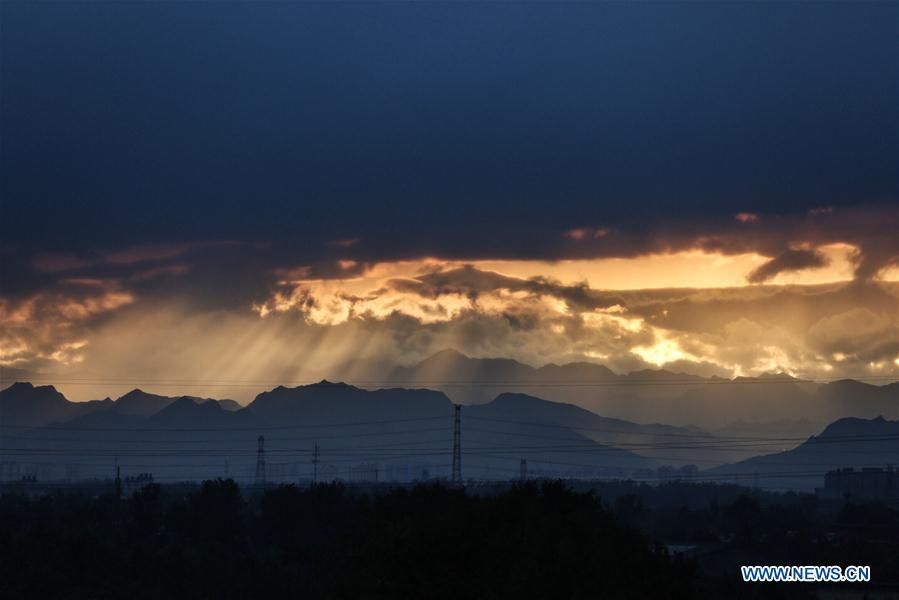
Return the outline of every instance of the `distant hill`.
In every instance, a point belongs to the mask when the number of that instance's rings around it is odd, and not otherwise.
[[[260,395],[245,409],[257,423],[302,422],[307,434],[313,433],[324,452],[328,452],[328,439],[336,439],[345,448],[361,449],[371,446],[372,438],[390,438],[390,444],[378,446],[370,456],[380,459],[386,469],[428,469],[446,472],[452,459],[452,404],[443,393],[425,389],[384,389],[369,391],[345,384],[325,382],[294,388],[280,387]],[[497,399],[499,404],[464,408],[463,413],[464,462],[472,476],[489,479],[493,477],[507,479],[519,472],[521,459],[530,460],[532,472],[551,471],[555,473],[625,475],[636,469],[653,467],[654,461],[633,453],[600,444],[565,425],[542,433],[541,439],[549,442],[534,444],[532,426],[527,423],[471,423],[473,417],[494,415],[511,419],[522,413],[514,408],[518,402],[526,402],[522,399]],[[545,402],[535,398],[527,402]]]
[[[81,476],[108,476],[116,460],[125,473],[151,471],[162,480],[192,479],[231,475],[248,481],[254,477],[257,437],[264,436],[269,479],[292,482],[311,475],[312,448],[319,444],[321,478],[399,480],[448,476],[452,459],[453,406],[442,392],[420,389],[386,389],[370,391],[345,384],[326,382],[292,388],[280,387],[260,394],[246,408],[227,412],[220,403],[188,397],[167,398],[135,390],[112,404],[122,404],[17,436],[15,450],[4,457],[25,463],[38,453],[44,466],[55,470],[57,476],[74,466]],[[604,432],[591,432],[591,437],[576,430],[572,425],[607,422],[585,410],[524,396],[504,396],[486,405],[463,409],[463,474],[478,479],[517,479],[523,459],[531,474],[558,477],[629,477],[638,471],[651,472],[657,460],[598,441]],[[44,391],[58,402],[68,402],[52,388]],[[554,425],[535,431],[537,420]],[[636,425],[616,422],[620,430]],[[144,414],[164,404],[163,408],[149,415]]]
[[[230,399],[226,399],[216,400],[209,399],[210,401],[214,401],[218,403],[224,410],[233,412],[239,410],[243,408],[243,406],[234,400]]]
[[[116,400],[112,410],[117,413],[123,415],[139,416],[146,417],[154,414],[160,411],[173,402],[177,398],[158,395],[145,392],[139,389],[134,389]]]
[[[0,365],[0,390],[5,389],[17,382],[23,382],[40,383],[47,380],[48,377],[52,377],[52,374],[40,373],[29,370]]]
[[[162,396],[135,389],[116,400],[71,403],[53,387],[18,383],[0,392],[0,423],[6,460],[57,469],[57,475],[70,467],[98,476],[108,475],[116,459],[130,471],[146,468],[169,479],[193,479],[227,474],[248,480],[254,476],[257,438],[264,435],[269,478],[294,482],[311,474],[312,448],[318,444],[322,478],[400,480],[447,475],[452,461],[452,402],[444,391],[414,387],[367,389],[343,383],[323,382],[291,388],[281,386],[260,394],[247,406],[207,398]],[[525,461],[529,473],[552,477],[653,477],[653,469],[661,465],[696,464],[710,476],[756,477],[756,472],[776,482],[803,485],[801,470],[821,472],[874,451],[872,461],[878,464],[894,447],[862,447],[846,440],[814,441],[832,435],[836,424],[808,440],[817,416],[853,411],[895,410],[897,385],[877,387],[850,380],[820,386],[781,375],[762,383],[692,378],[688,387],[619,384],[634,407],[656,406],[653,421],[675,412],[688,422],[714,415],[716,420],[729,413],[726,426],[710,433],[697,427],[647,423],[599,414],[572,403],[547,400],[537,394],[502,392],[490,400],[462,408],[463,472],[479,479],[514,479]],[[582,363],[536,369],[514,361],[473,359],[447,351],[426,362],[420,371],[413,367],[392,373],[405,383],[438,384],[455,394],[460,380],[439,379],[438,372],[457,367],[479,393],[501,387],[529,388],[558,397],[567,387],[553,384],[566,379],[597,382],[596,386],[581,386],[579,392],[595,395],[594,401],[615,406],[615,398],[600,382],[631,382],[636,375],[620,376],[601,366]],[[667,381],[678,376],[662,371],[639,374],[640,380]],[[799,411],[808,421],[776,421],[776,415]],[[668,390],[653,398],[654,392],[630,392],[630,387]],[[764,424],[751,420],[760,408],[771,420]],[[836,420],[840,428],[857,421],[865,428],[868,419]]]
[[[705,428],[721,428],[734,421],[761,422],[796,419],[798,414],[818,428],[844,415],[871,418],[880,415],[899,417],[899,383],[877,386],[851,380],[822,384],[796,379],[784,374],[772,374],[759,377],[742,377],[734,379],[706,378],[663,370],[645,370],[624,374],[616,374],[604,366],[590,363],[575,363],[534,367],[509,359],[471,358],[451,349],[436,354],[415,365],[395,368],[387,377],[387,384],[401,386],[417,386],[444,391],[454,401],[469,404],[484,403],[504,392],[521,393],[577,405],[596,413],[637,422],[659,422],[674,425],[695,425]]]
[[[16,382],[0,392],[0,425],[11,426],[39,426],[64,421],[97,411],[109,409],[114,403],[109,399],[86,402],[70,402],[51,385],[34,386],[30,383]]]
[[[190,396],[170,397],[145,392],[139,389],[134,389],[116,400],[112,410],[123,415],[142,416],[146,417],[158,413],[176,401],[186,399],[195,404],[212,403],[221,408],[230,411],[238,410],[243,407],[233,400],[220,400]]]
[[[473,427],[489,426],[495,428],[513,425],[538,437],[553,428],[567,428],[595,442],[628,450],[636,454],[650,458],[659,463],[681,466],[687,464],[709,465],[731,461],[751,455],[738,448],[730,448],[712,444],[716,437],[695,427],[679,427],[655,424],[640,424],[620,419],[605,417],[571,404],[553,402],[524,394],[503,393],[490,403],[470,406],[464,409],[467,421]]]
[[[831,410],[831,420],[846,416],[874,417],[881,416],[888,418],[899,418],[899,381],[881,386],[874,386],[854,380],[848,379],[830,383],[819,387],[815,394],[819,405],[823,404]]]
[[[496,358],[486,358],[478,359],[470,358],[454,350],[443,350],[411,367],[396,367],[388,379],[402,386],[419,385],[426,387],[440,387],[458,382],[496,384],[510,383],[514,384],[539,379],[537,369],[510,359]],[[597,365],[597,372],[613,375],[608,369]],[[560,373],[553,373],[557,377]]]
[[[723,480],[741,481],[747,484],[755,482],[762,486],[772,488],[811,489],[822,485],[824,472],[843,467],[882,467],[899,462],[899,420],[890,420],[879,417],[872,419],[848,418],[840,419],[830,424],[818,436],[812,436],[794,448],[766,454],[728,465],[724,465],[704,472],[701,477]],[[768,447],[781,443],[785,446],[793,445],[794,441],[767,441]],[[767,443],[759,441],[755,444],[761,449]]]
[[[36,386],[26,382],[17,382],[0,391],[0,425],[15,426],[38,426],[62,423],[76,419],[84,419],[83,425],[117,426],[136,418],[148,417],[162,411],[179,398],[156,395],[137,389],[130,391],[114,401],[110,399],[80,402],[71,402],[51,385]],[[183,396],[195,404],[210,402],[221,409],[232,412],[243,408],[234,400],[220,400]]]
[[[523,387],[545,386],[545,389],[552,389],[555,385],[576,383],[580,384],[616,382],[619,377],[605,366],[588,363],[572,363],[560,366],[552,364],[537,368],[510,359],[496,358],[472,358],[453,350],[443,350],[411,367],[397,367],[388,376],[388,383],[404,387],[417,386],[445,390],[459,401],[473,404],[487,402],[503,391],[513,391],[524,392]]]
[[[188,396],[182,396],[169,403],[161,410],[153,414],[146,419],[145,423],[148,428],[183,428],[190,427],[198,429],[212,428],[216,429],[239,423],[234,411],[225,410],[219,402],[211,399],[198,402],[195,398]]]
[[[790,438],[800,438],[804,439],[821,431],[821,427],[805,419],[788,419],[760,422],[746,421],[738,419],[722,427],[712,430],[713,435],[723,437],[767,437]]]
[[[408,419],[422,417],[451,416],[451,404],[443,393],[425,389],[390,389],[366,390],[343,383],[322,382],[315,384],[290,388],[280,386],[270,391],[261,393],[244,409],[259,422],[282,422],[287,419],[316,423],[329,419],[336,422],[345,421]]]
[[[414,365],[393,367],[382,361],[353,360],[334,369],[344,381],[369,390],[388,388],[427,389],[442,392],[454,402],[469,405],[484,404],[505,393],[517,393],[578,406],[594,413],[640,424],[663,423],[672,426],[696,426],[711,431],[724,428],[732,423],[757,424],[756,429],[765,429],[768,423],[775,432],[779,422],[800,420],[808,422],[803,432],[814,431],[843,416],[899,418],[899,382],[879,386],[853,380],[845,380],[822,384],[793,378],[782,373],[732,379],[707,378],[664,370],[644,370],[619,375],[602,365],[584,362],[534,367],[506,358],[472,358],[453,350],[443,350]],[[28,408],[10,401],[5,412],[9,420],[25,419],[29,423],[48,423],[73,413],[80,415],[111,408],[121,415],[148,416],[160,411],[176,399],[135,389],[120,398],[111,406],[107,403],[69,403],[83,405],[76,408],[40,408]],[[225,411],[240,411],[242,406],[232,400],[216,400]],[[211,399],[195,398],[196,403]]]

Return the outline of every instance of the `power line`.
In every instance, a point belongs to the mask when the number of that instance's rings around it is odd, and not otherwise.
[[[521,446],[536,449],[572,448],[595,449],[617,449],[625,447],[668,449],[735,449],[803,442],[814,445],[831,444],[889,442],[899,440],[899,434],[832,435],[824,437],[765,437],[761,436],[716,438],[699,436],[697,440],[661,442],[654,441],[634,442],[619,440],[608,442],[584,437],[576,442],[568,443],[556,436],[523,433],[514,431],[503,431],[491,429],[471,428],[471,432],[493,435],[558,440],[561,444]],[[151,440],[87,438],[50,438],[22,436],[4,436],[4,439],[39,442],[49,442],[59,446],[63,443],[85,443],[100,444],[139,443],[174,446],[213,443],[234,443],[234,438],[225,438],[201,440],[193,439],[183,440],[161,439]],[[390,431],[364,432],[312,436],[307,438],[299,437],[273,438],[277,441],[295,441],[325,439],[335,440],[370,437],[395,436],[404,436],[447,431],[446,427]],[[400,442],[373,448],[389,448],[395,445],[411,445],[433,443],[433,439]],[[525,423],[529,425],[568,429],[568,427],[545,423]],[[199,448],[200,452],[216,452],[225,450],[212,448]],[[624,437],[639,437],[639,433],[619,433]],[[33,450],[25,447],[12,447],[5,450]],[[59,448],[58,451],[68,451],[72,448]],[[157,430],[164,433],[171,430]],[[679,436],[690,439],[689,435]]]
[[[462,481],[461,466],[461,405],[455,403],[454,410],[453,450],[452,454],[453,458],[451,480],[456,485],[461,485]]]
[[[773,438],[738,436],[717,437],[709,434],[631,431],[603,428],[583,428],[570,424],[523,421],[474,416],[473,421],[504,423],[518,426],[561,429],[567,432],[602,431],[624,437],[645,435],[654,439],[646,442],[615,441],[609,446],[586,437],[571,443],[552,436],[474,428],[472,432],[489,435],[491,440],[504,435],[557,440],[557,444],[485,444],[472,446],[465,451],[466,455],[506,461],[523,461],[525,453],[532,463],[586,469],[591,473],[640,468],[633,461],[648,457],[629,454],[627,450],[668,450],[668,461],[675,450],[706,452],[767,449],[773,445],[807,441],[816,445],[839,444],[870,444],[899,440],[896,434],[845,435],[822,438],[788,437]],[[14,456],[54,458],[60,456],[75,456],[101,458],[120,455],[131,458],[150,457],[158,461],[155,468],[202,469],[199,462],[174,463],[166,459],[213,456],[248,456],[252,452],[234,452],[233,440],[154,440],[149,443],[168,445],[168,448],[105,448],[101,446],[122,443],[109,440],[83,440],[99,447],[79,448],[48,448],[18,447],[0,448],[0,452]],[[313,482],[317,481],[319,456],[318,438],[337,440],[357,437],[419,435],[427,432],[446,431],[446,427],[372,432],[324,433],[320,430],[372,426],[386,426],[443,419],[448,416],[267,427],[212,428],[95,428],[6,426],[41,432],[64,430],[74,431],[181,432],[216,432],[280,429],[295,430],[318,429],[313,450]],[[362,460],[398,461],[449,455],[445,448],[408,448],[396,443],[373,447],[330,447],[328,463],[358,463]],[[454,405],[451,483],[461,484],[461,405]],[[259,486],[266,482],[266,452],[263,435],[258,435],[255,480]],[[568,462],[554,455],[577,454],[585,458],[604,454],[619,455],[617,460],[586,463]],[[272,455],[282,459],[308,455],[304,449],[288,447],[271,448]],[[230,442],[229,448],[175,448],[186,442],[193,443]],[[75,442],[70,440],[30,438],[34,441],[50,442],[56,445]],[[718,473],[710,476],[695,474],[694,479],[732,477],[726,473]],[[803,463],[783,477],[796,477],[807,464]],[[666,436],[684,439],[659,442],[653,438]],[[414,440],[406,444],[429,444],[434,440]],[[297,442],[303,438],[289,437],[280,440]],[[474,468],[487,470],[492,467],[475,464]],[[866,450],[853,450],[854,455],[866,454]],[[816,449],[818,455],[828,454],[826,450]],[[765,479],[778,472],[763,473]],[[736,473],[733,477],[745,477],[746,473]],[[278,462],[273,465],[296,464]],[[629,459],[623,463],[621,455]],[[98,462],[90,463],[97,469]],[[831,453],[846,454],[839,450]]]
[[[613,433],[621,435],[648,435],[663,437],[706,438],[717,440],[750,441],[755,440],[778,441],[805,441],[814,436],[771,438],[752,436],[719,436],[713,433],[703,432],[692,433],[670,432],[637,432],[611,428],[584,427],[573,424],[565,424],[557,422],[535,421],[523,421],[474,416],[469,416],[469,420],[503,423],[533,427],[552,428],[569,430],[574,432],[587,431],[605,433]],[[647,426],[635,425],[639,427],[649,427]],[[827,436],[831,438],[840,436]]]
[[[612,446],[596,442],[568,444],[472,446],[481,453],[490,452],[527,451],[531,452],[596,454],[624,452],[628,449],[667,450],[728,451],[750,449],[763,449],[775,445],[772,441],[766,441],[712,444],[628,443],[622,442]],[[122,455],[127,456],[204,456],[226,454],[233,456],[252,455],[252,451],[235,452],[233,446],[221,448],[161,449],[126,449],[101,447],[93,448],[69,448],[2,447],[0,452],[12,455],[48,456],[74,454],[84,456]],[[395,448],[387,445],[375,448],[365,447],[352,447],[333,449],[332,454],[351,452],[385,456],[411,456],[434,453],[431,448]],[[832,439],[818,438],[809,443],[816,446],[871,444],[899,441],[899,435],[883,435],[879,436],[845,436]],[[291,448],[286,447],[269,450],[274,454],[296,454],[306,452],[303,448]],[[456,455],[462,448],[454,443],[452,451],[432,449],[440,453]],[[824,454],[828,451],[816,449],[816,454]],[[865,453],[869,451],[854,449],[854,453]],[[433,440],[422,440],[421,443],[434,443]],[[842,450],[835,449],[831,452],[843,454]],[[381,451],[372,453],[373,449]],[[390,450],[398,450],[391,454]]]
[[[58,443],[62,442],[71,443],[118,443],[169,444],[215,444],[227,442],[234,443],[234,437],[223,437],[211,439],[134,439],[86,438],[62,438],[55,436],[51,438],[44,437],[3,435],[0,439],[5,440],[14,440]],[[330,440],[386,436],[406,436],[415,434],[450,431],[448,427],[417,429],[395,431],[362,432],[345,434],[322,435],[303,437],[268,437],[268,441],[287,441],[291,442],[324,439]],[[411,445],[423,443],[432,443],[433,440],[417,440],[406,442],[396,442],[400,445]]]
[[[264,436],[260,435],[258,438],[257,458],[254,482],[257,487],[263,485],[266,481],[266,468],[265,459]]]
[[[759,444],[778,444],[809,441],[813,443],[831,443],[835,441],[867,440],[872,441],[891,441],[899,438],[899,434],[840,435],[823,437],[804,437],[725,436],[678,434],[661,434],[595,429],[593,431],[610,431],[625,438],[636,437],[674,437],[694,441],[688,442],[630,442],[622,440],[601,440],[585,437],[579,442],[588,448],[596,444],[611,445],[625,445],[638,447],[699,448],[720,446],[737,447]],[[176,445],[214,444],[234,441],[234,437],[224,437],[205,439],[127,439],[52,437],[53,438],[31,436],[3,435],[1,439],[8,440],[61,443],[98,443]],[[401,436],[448,431],[447,427],[321,435],[302,437],[287,437],[267,438],[273,441],[300,441],[324,439],[335,440],[356,438],[390,436]],[[554,440],[561,440],[560,436],[544,435],[473,427],[466,430],[470,432],[513,437]],[[525,425],[556,428],[577,433],[571,427],[546,423],[532,423],[520,422]],[[402,445],[428,443],[433,440],[417,440],[397,443]],[[104,429],[99,431],[107,432],[132,430]],[[152,430],[163,434],[172,430]],[[469,417],[473,420],[480,420],[475,417]],[[202,430],[208,432],[220,430]]]
[[[318,475],[319,453],[319,446],[317,442],[314,445],[312,462],[313,466],[313,485],[317,485]]]
[[[273,426],[262,425],[243,427],[187,428],[159,428],[137,427],[119,427],[97,428],[73,427],[62,425],[6,425],[0,424],[0,429],[52,430],[75,431],[89,431],[102,432],[107,431],[152,432],[215,432],[238,431],[285,430],[348,427],[358,426],[390,424],[423,421],[430,420],[445,419],[444,415],[443,416],[424,417],[403,419],[394,419],[375,421],[332,423],[299,425]]]
[[[862,383],[866,381],[899,381],[896,375],[878,375],[856,374],[850,375],[804,378],[764,377],[728,379],[721,378],[705,379],[700,377],[646,378],[631,378],[627,375],[615,375],[628,380],[605,381],[585,380],[458,380],[429,380],[425,379],[397,380],[351,380],[343,383],[362,387],[380,386],[492,387],[610,387],[644,385],[656,386],[685,385],[693,386],[722,385],[787,384],[829,383],[852,380]],[[67,385],[165,386],[206,387],[310,386],[321,382],[321,380],[232,380],[121,378],[92,377],[85,378],[42,376],[21,378],[26,381]]]

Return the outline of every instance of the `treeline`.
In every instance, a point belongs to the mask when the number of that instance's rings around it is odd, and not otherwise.
[[[434,484],[373,494],[332,484],[308,488],[282,486],[259,493],[241,490],[233,480],[214,480],[198,486],[147,486],[127,499],[68,490],[42,496],[8,493],[0,496],[0,598],[145,599],[170,598],[452,599],[707,598],[814,598],[814,585],[744,584],[737,579],[740,564],[868,564],[879,586],[896,582],[895,556],[899,547],[899,512],[879,505],[847,505],[837,512],[821,510],[811,496],[767,496],[763,503],[747,494],[720,504],[717,497],[703,506],[697,501],[710,490],[671,485],[651,489],[645,496],[609,489],[605,504],[592,493],[574,491],[560,483],[529,484],[479,496]],[[672,554],[652,540],[696,544],[695,559]]]
[[[0,580],[0,598],[417,598],[701,598],[700,579],[694,565],[673,557],[630,528],[623,527],[593,496],[570,491],[560,484],[522,486],[492,497],[477,497],[440,486],[427,486],[375,495],[350,494],[340,486],[325,485],[309,490],[286,485],[247,499],[233,480],[216,480],[187,493],[152,485],[121,501],[112,496],[91,497],[70,492],[36,498],[8,494],[0,498],[0,560],[5,574]]]
[[[673,503],[663,506],[648,507],[640,495],[628,494],[617,497],[611,505],[612,512],[622,524],[631,526],[656,538],[705,547],[710,555],[709,560],[699,556],[706,575],[734,574],[741,564],[771,564],[870,565],[876,574],[875,581],[880,584],[893,586],[899,593],[899,510],[877,502],[850,502],[821,504],[814,496],[793,494],[769,495],[762,501],[752,495],[743,495],[728,504],[713,499],[704,507],[689,507]]]

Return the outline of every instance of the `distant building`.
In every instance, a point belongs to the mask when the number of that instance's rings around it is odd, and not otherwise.
[[[406,463],[388,463],[384,468],[384,480],[392,482],[408,482],[412,480],[412,466]]]
[[[278,483],[286,480],[285,472],[286,470],[286,463],[273,463],[269,462],[267,466],[268,471],[267,474],[267,480],[269,481]]]
[[[145,487],[145,486],[153,483],[153,475],[150,473],[141,473],[137,475],[125,477],[123,481],[124,485],[123,494],[124,492],[125,497],[129,497],[135,492],[139,491]]]
[[[379,468],[377,464],[373,463],[361,463],[350,468],[350,481],[361,482],[377,482],[379,479]]]
[[[20,463],[12,461],[10,462],[0,462],[0,481],[5,482],[12,482],[20,480],[22,473]]]
[[[657,479],[661,482],[665,482],[691,480],[697,476],[699,470],[697,466],[692,464],[688,464],[678,468],[671,466],[662,466],[657,469]]]
[[[340,480],[340,474],[338,468],[332,464],[323,464],[319,467],[318,481],[321,483],[328,483]]]
[[[899,499],[899,473],[890,465],[886,468],[864,468],[857,470],[850,468],[845,468],[827,472],[824,477],[824,488],[816,488],[816,494],[819,498],[829,500],[877,500],[886,501]]]

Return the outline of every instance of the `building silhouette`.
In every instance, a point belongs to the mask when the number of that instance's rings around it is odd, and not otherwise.
[[[824,488],[816,488],[816,494],[819,498],[829,500],[869,500],[892,501],[899,499],[899,473],[890,465],[885,468],[863,468],[859,470],[852,468],[843,468],[827,472],[824,477]]]

